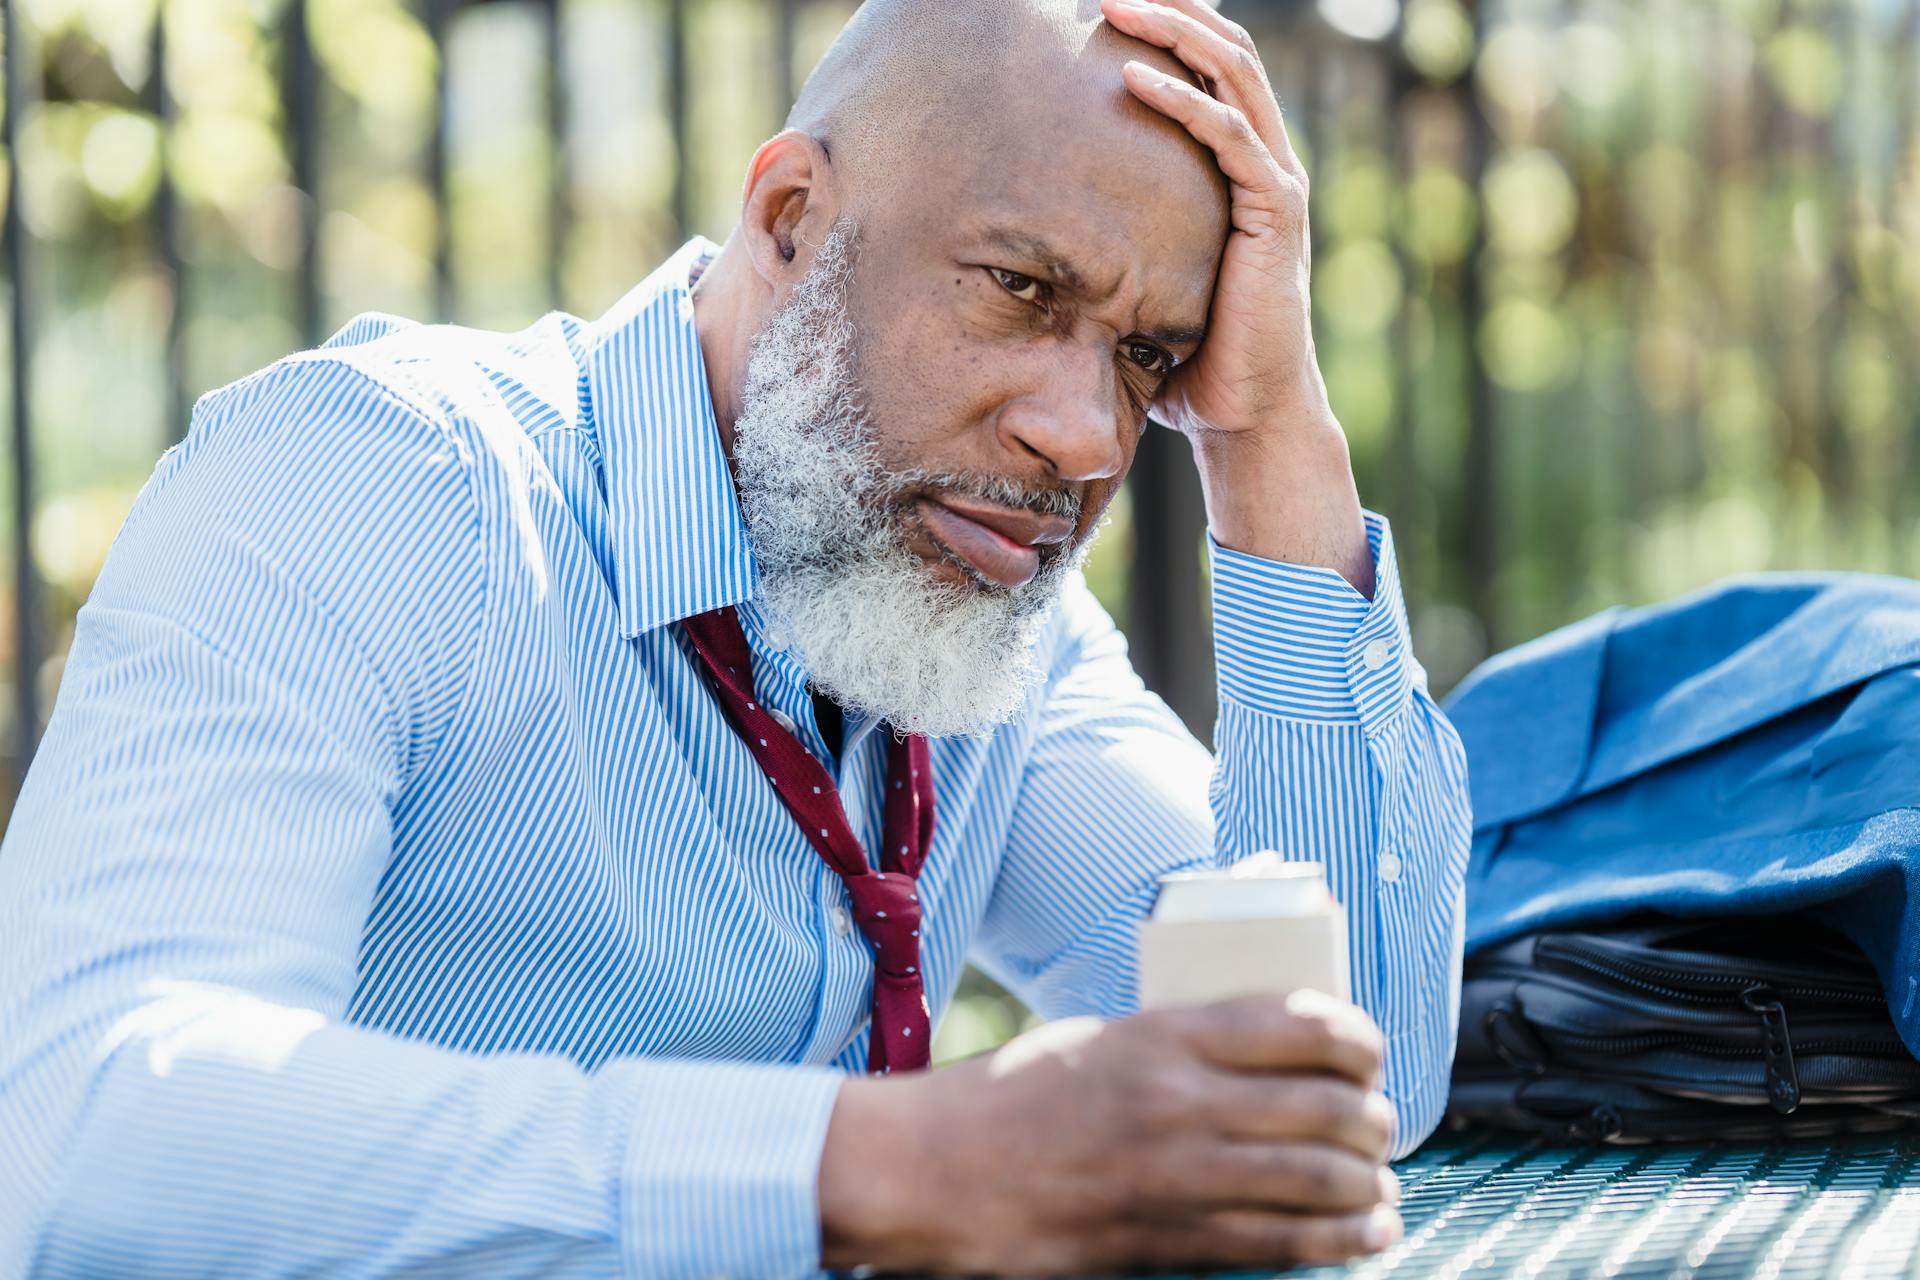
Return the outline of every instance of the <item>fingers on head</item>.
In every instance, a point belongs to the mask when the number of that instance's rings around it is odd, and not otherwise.
[[[1198,4],[1155,6],[1146,10],[1120,11],[1122,20],[1138,25],[1143,35],[1152,35],[1152,43],[1160,43],[1193,71],[1213,82],[1230,82],[1242,90],[1265,85],[1264,69],[1246,32]],[[1238,40],[1220,28],[1225,26],[1238,33]],[[1199,14],[1206,14],[1212,21],[1201,18]]]
[[[1224,16],[1211,4],[1203,0],[1158,0],[1162,5],[1205,27],[1247,53],[1257,53],[1256,45],[1248,31],[1242,26]]]
[[[1211,109],[1221,132],[1231,144],[1242,147],[1253,145],[1258,142],[1257,134],[1245,112],[1233,105],[1216,100]]]
[[[1255,44],[1245,28],[1227,19],[1202,0],[1161,0],[1149,10],[1115,10],[1110,16],[1132,34],[1163,45],[1212,87],[1214,96],[1221,96],[1248,113],[1262,141],[1283,171],[1297,181],[1303,201],[1307,184],[1306,174],[1288,135],[1284,117]]]
[[[1279,191],[1287,176],[1274,160],[1248,115],[1237,106],[1212,98],[1204,98],[1196,107],[1197,122],[1190,122],[1189,126],[1198,138],[1212,149],[1223,173],[1240,186],[1254,192],[1267,193]]]
[[[1115,8],[1109,17],[1128,34],[1165,48],[1208,86],[1208,94],[1249,113],[1258,128],[1278,127],[1278,110],[1261,60],[1244,31],[1234,26],[1241,39],[1237,41],[1176,6],[1158,5],[1144,10]],[[1192,6],[1195,11],[1211,13],[1202,6]]]
[[[1135,73],[1135,92],[1151,106],[1184,127],[1200,143],[1210,149],[1225,176],[1241,188],[1264,197],[1290,189],[1290,173],[1274,157],[1249,117],[1238,107],[1136,62],[1127,66],[1143,68]],[[1304,187],[1300,198],[1304,209]]]
[[[1214,43],[1216,64],[1220,67],[1219,73],[1209,73],[1216,83],[1225,83],[1247,101],[1271,97],[1271,90],[1263,63],[1243,30],[1236,27],[1244,43],[1236,42],[1230,37]]]

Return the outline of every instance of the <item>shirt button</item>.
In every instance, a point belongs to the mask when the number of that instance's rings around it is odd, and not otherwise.
[[[834,929],[839,936],[845,937],[851,932],[851,921],[849,913],[843,908],[835,905],[830,912],[830,918]]]
[[[1396,882],[1400,875],[1402,866],[1400,857],[1390,850],[1382,853],[1378,860],[1377,873],[1381,881],[1388,883]]]
[[[1377,671],[1388,663],[1391,653],[1388,643],[1382,639],[1374,639],[1365,646],[1361,656],[1363,665],[1367,671]]]
[[[796,723],[790,716],[779,710],[770,708],[769,713],[772,719],[785,731],[791,735],[796,731]]]

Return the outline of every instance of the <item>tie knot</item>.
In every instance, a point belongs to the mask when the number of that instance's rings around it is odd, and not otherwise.
[[[885,872],[847,878],[845,882],[854,908],[855,919],[875,948],[877,966],[884,971],[904,973],[913,965],[917,973],[921,916],[916,878],[897,872]]]

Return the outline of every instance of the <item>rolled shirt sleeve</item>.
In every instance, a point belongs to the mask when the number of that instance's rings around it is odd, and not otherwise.
[[[1227,865],[1262,849],[1322,864],[1349,921],[1353,996],[1388,1037],[1387,1089],[1400,1119],[1395,1151],[1403,1155],[1433,1130],[1444,1107],[1457,1014],[1462,887],[1469,835],[1464,759],[1457,736],[1430,698],[1412,653],[1389,531],[1383,518],[1367,517],[1378,588],[1370,601],[1330,570],[1287,565],[1212,546],[1214,623],[1219,685],[1215,752],[1210,756],[1159,698],[1143,687],[1111,620],[1083,587],[1070,591],[1053,641],[1039,721],[1023,772],[994,892],[978,938],[977,961],[1046,1016],[1126,1014],[1138,1008],[1137,932],[1164,873]]]
[[[1425,674],[1413,656],[1390,529],[1385,519],[1369,513],[1366,531],[1376,564],[1376,592],[1370,601],[1332,570],[1271,562],[1210,543],[1220,700],[1212,797],[1220,856],[1226,862],[1269,848],[1288,858],[1321,862],[1348,917],[1354,999],[1371,1013],[1388,1039],[1387,1090],[1400,1116],[1395,1155],[1407,1153],[1436,1126],[1444,1108],[1458,1017],[1464,874],[1470,835],[1464,751],[1454,730],[1428,695]]]

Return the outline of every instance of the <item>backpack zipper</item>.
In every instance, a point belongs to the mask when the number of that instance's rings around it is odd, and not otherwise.
[[[1879,1003],[1885,996],[1877,989],[1808,986],[1794,983],[1757,984],[1754,979],[1730,975],[1686,974],[1686,980],[1694,984],[1694,989],[1672,985],[1668,980],[1675,974],[1671,968],[1622,959],[1608,953],[1556,938],[1542,937],[1536,947],[1536,957],[1561,961],[1638,989],[1672,999],[1695,1003],[1720,1003],[1739,998],[1748,989],[1762,984],[1778,996],[1869,1005]],[[1703,985],[1720,989],[1715,991],[1698,990]]]
[[[1771,1109],[1782,1115],[1790,1115],[1800,1106],[1802,1091],[1794,1056],[1795,1048],[1779,993],[1765,984],[1753,983],[1741,990],[1740,1005],[1760,1018],[1765,1092]],[[1619,1054],[1671,1048],[1711,1057],[1739,1060],[1752,1058],[1752,1048],[1682,1032],[1654,1032],[1632,1036],[1596,1037],[1557,1032],[1554,1038],[1590,1052]],[[1876,1040],[1856,1037],[1807,1040],[1798,1047],[1802,1054],[1843,1053],[1888,1053],[1905,1048],[1896,1037]]]
[[[1635,1053],[1664,1048],[1680,1049],[1705,1056],[1735,1060],[1753,1058],[1753,1046],[1676,1032],[1653,1032],[1622,1036],[1589,1036],[1555,1030],[1550,1036],[1553,1043],[1565,1043],[1584,1051],[1603,1053]],[[1896,1038],[1883,1039],[1818,1039],[1793,1043],[1794,1050],[1804,1056],[1837,1053],[1897,1057],[1904,1048]]]
[[[1763,1029],[1763,1050],[1766,1066],[1766,1084],[1769,1103],[1780,1114],[1791,1114],[1799,1105],[1801,1093],[1794,1062],[1792,1045],[1784,1008],[1776,991],[1762,984],[1753,984],[1740,993],[1743,1006],[1761,1017]]]

